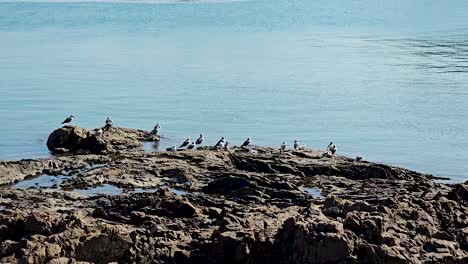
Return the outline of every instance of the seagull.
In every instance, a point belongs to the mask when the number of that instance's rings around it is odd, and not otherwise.
[[[246,147],[251,143],[251,139],[252,138],[248,137],[241,146],[242,147]]]
[[[229,150],[230,146],[230,143],[226,141],[226,142],[224,146],[224,150]]]
[[[62,123],[63,124],[70,123],[76,118],[72,115],[71,115],[65,119]]]
[[[355,162],[359,162],[363,160],[363,156],[357,156],[356,155]]]
[[[284,141],[281,145],[280,150],[282,151],[286,150],[287,145],[286,144]]]
[[[101,128],[97,128],[92,131],[94,131],[94,135],[95,137],[99,137],[103,134],[103,130]]]
[[[189,145],[188,144],[187,149],[189,149],[190,150],[195,148],[196,144],[194,141],[191,141]]]
[[[226,141],[225,140],[224,135],[216,144],[214,147],[216,148],[220,148],[224,147]]]
[[[160,123],[158,122],[153,129],[151,133],[155,135],[159,135],[160,127]]]
[[[113,126],[113,122],[111,118],[109,117],[107,117],[105,124],[104,129],[108,130],[109,129]]]
[[[173,147],[167,148],[166,147],[166,151],[176,151],[177,149],[175,145],[171,146]]]
[[[300,146],[299,142],[296,140],[294,140],[294,148],[295,150],[299,150]]]
[[[188,146],[191,142],[191,141],[188,137],[182,144],[179,148],[182,148]]]
[[[198,145],[202,144],[204,140],[203,134],[200,134],[199,138],[196,140],[195,144]]]
[[[337,149],[336,145],[332,142],[331,141],[327,148],[328,151],[331,152],[332,156],[333,155],[336,153]]]
[[[305,145],[299,143],[299,141],[295,140],[294,143],[294,149],[297,150],[301,150],[305,149]]]

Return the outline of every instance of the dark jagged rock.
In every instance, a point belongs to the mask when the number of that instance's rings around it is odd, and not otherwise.
[[[94,154],[106,154],[124,151],[135,151],[142,150],[143,145],[142,141],[159,141],[159,136],[156,136],[147,131],[125,128],[114,127],[104,130],[103,134],[99,136],[94,135],[93,132],[86,129],[75,126],[64,126],[52,132],[47,141],[47,146],[50,151],[56,154],[61,154],[70,152],[77,154],[93,153]]]
[[[396,167],[368,162],[358,162],[342,156],[328,157],[321,152],[310,150],[280,152],[271,148],[255,148],[255,153],[243,148],[224,151],[203,147],[196,151],[186,151],[147,153],[141,151],[141,141],[154,139],[148,132],[112,127],[98,138],[81,128],[66,126],[51,134],[48,144],[55,151],[82,155],[66,155],[45,159],[0,162],[0,232],[0,263],[160,263],[431,263],[468,263],[468,228],[467,183],[450,185],[431,182],[431,176]],[[32,179],[40,175],[49,175],[55,182],[49,185],[34,184],[26,189],[17,189],[11,184],[26,179]],[[319,190],[323,196],[318,198],[307,193],[309,187]]]

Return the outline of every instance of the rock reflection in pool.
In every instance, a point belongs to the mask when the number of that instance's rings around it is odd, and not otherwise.
[[[93,188],[85,189],[75,189],[74,191],[80,194],[87,196],[107,195],[119,195],[123,193],[122,189],[114,185],[108,184],[102,184],[104,185],[97,186]]]
[[[143,145],[144,151],[150,153],[159,151],[159,149],[160,141],[146,141],[142,143],[144,144]]]
[[[15,187],[19,189],[38,188],[50,188],[54,186],[55,185],[59,186],[67,177],[68,176],[56,176],[46,175],[42,175],[35,178],[24,180],[15,184]]]
[[[306,187],[308,188],[304,188],[304,189],[308,194],[314,198],[316,198],[321,199],[325,197],[322,194],[320,189],[316,187]]]

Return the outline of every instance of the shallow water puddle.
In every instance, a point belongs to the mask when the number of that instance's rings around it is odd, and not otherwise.
[[[92,188],[76,189],[72,190],[72,192],[75,192],[85,196],[110,195],[121,195],[127,193],[129,194],[134,193],[150,193],[158,191],[160,187],[142,188],[128,189],[124,189],[114,185],[110,184],[104,184]],[[42,175],[32,179],[24,180],[15,184],[15,187],[19,189],[43,189],[46,191],[61,191],[60,185],[64,180],[74,176],[60,176]],[[188,194],[187,191],[171,188],[169,188],[170,191],[177,195],[183,196]]]
[[[157,141],[147,141],[143,142],[143,148],[145,152],[150,153],[159,151],[159,142]]]
[[[170,191],[177,195],[183,196],[188,194],[188,192],[183,190],[181,190],[170,188]]]
[[[21,189],[38,188],[36,189],[43,188],[50,188],[54,186],[59,186],[68,176],[56,176],[46,175],[42,175],[35,178],[21,181],[16,184],[15,185],[16,188]]]
[[[108,184],[104,184],[102,185],[91,188],[83,189],[76,189],[73,191],[86,196],[106,195],[119,195],[123,193],[122,189],[114,185]]]
[[[136,188],[132,191],[129,192],[133,193],[148,193],[155,192],[160,188]]]
[[[309,188],[304,188],[305,192],[307,193],[314,198],[317,198],[321,199],[325,197],[322,194],[320,189],[316,187],[307,187]]]

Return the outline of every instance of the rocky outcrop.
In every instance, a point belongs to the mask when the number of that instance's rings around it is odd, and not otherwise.
[[[159,141],[159,136],[156,136],[147,131],[125,128],[112,127],[103,131],[101,135],[96,135],[94,131],[90,131],[81,127],[73,126],[64,126],[52,132],[47,141],[47,146],[50,151],[56,154],[68,153],[83,154],[91,153],[96,154],[106,154],[124,151],[135,151],[142,150],[143,145],[142,141]]]
[[[270,148],[255,148],[255,152],[239,149],[228,151],[209,150],[147,153],[120,146],[120,142],[145,140],[145,132],[115,128],[112,134],[103,135],[102,139],[110,155],[68,155],[45,159],[0,162],[0,242],[0,263],[282,263],[468,263],[468,209],[466,201],[466,184],[449,184],[433,183],[430,176],[401,168],[367,162],[356,162],[345,157],[328,157],[317,151],[310,150],[281,152]],[[54,184],[32,184],[28,188],[20,189],[10,184],[25,179],[30,180],[39,175],[46,175],[55,180]],[[82,146],[93,136],[75,140],[84,131],[70,127],[63,127],[62,138],[72,138]],[[321,191],[321,195],[311,195],[309,187]],[[73,145],[62,144],[69,150],[74,149]]]

